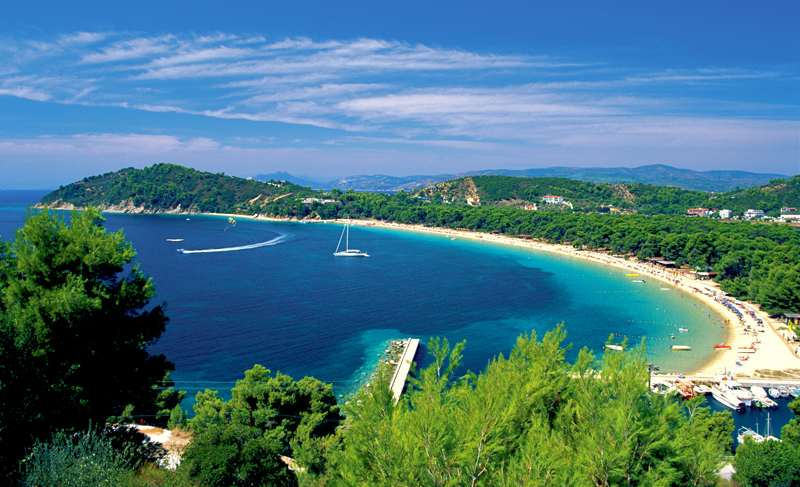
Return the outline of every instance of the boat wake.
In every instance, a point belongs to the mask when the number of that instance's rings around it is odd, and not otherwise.
[[[278,244],[289,236],[288,234],[283,234],[271,240],[254,244],[232,247],[211,249],[193,250],[186,250],[180,249],[179,251],[184,254],[201,253],[224,252],[246,250],[270,246]]]

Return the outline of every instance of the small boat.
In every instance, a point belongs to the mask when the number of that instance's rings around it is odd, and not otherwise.
[[[785,386],[780,386],[776,389],[778,389],[780,396],[784,398],[789,396],[789,391],[787,387]]]
[[[686,345],[675,345],[671,346],[671,349],[677,351],[690,351],[691,349],[691,347]]]
[[[794,398],[798,398],[796,397],[800,396],[800,389],[795,387],[791,387],[790,389],[789,387],[789,394]]]
[[[359,250],[353,249],[349,249],[349,223],[347,223],[344,228],[335,252],[333,255],[339,257],[370,257],[367,253]],[[345,250],[341,251],[339,250],[342,238],[344,238],[346,233],[346,246]]]
[[[704,385],[702,385],[698,384],[693,386],[695,393],[699,395],[701,394],[703,395],[710,394],[711,392],[711,387]]]
[[[177,249],[177,252],[180,253],[184,253],[184,249],[180,248],[182,249]]]
[[[639,274],[626,274],[626,277],[639,277]]]
[[[744,443],[746,438],[749,438],[756,442],[763,442],[765,438],[763,436],[749,428],[742,426],[739,430],[737,437],[737,439],[740,445]]]
[[[724,345],[720,344],[721,345],[715,345],[713,348],[718,351],[721,350],[730,350],[732,346],[728,345]]]
[[[645,283],[645,281],[643,280],[633,280],[632,283]]]
[[[166,239],[166,241],[171,242],[180,242],[185,240],[183,239]]]
[[[681,332],[687,332],[690,330],[687,328],[680,327],[679,330]]]
[[[623,349],[624,348],[620,345],[610,344],[606,344],[605,346],[606,348],[611,350],[622,351]]]
[[[774,399],[780,398],[781,397],[780,392],[778,389],[779,388],[771,387],[773,388],[769,388],[768,392],[770,397],[772,397]]]

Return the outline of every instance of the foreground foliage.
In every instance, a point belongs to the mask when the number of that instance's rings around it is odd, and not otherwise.
[[[252,485],[295,485],[298,481],[280,456],[292,457],[306,472],[319,473],[325,469],[325,455],[335,440],[334,433],[342,418],[331,385],[308,377],[298,381],[278,372],[273,376],[269,370],[257,365],[245,372],[245,378],[238,381],[232,391],[232,398],[226,402],[217,396],[217,391],[198,392],[190,427],[195,433],[195,438],[183,456],[181,468],[187,470],[190,476],[209,486]]]
[[[538,342],[535,337],[521,336],[508,359],[498,356],[482,374],[455,378],[463,343],[450,350],[447,342],[432,341],[428,350],[436,359],[432,365],[420,372],[413,389],[396,406],[385,376],[349,403],[347,429],[341,433],[342,447],[332,456],[330,473],[332,485],[355,486],[428,485],[493,485],[504,486],[717,485],[719,458],[730,446],[733,423],[729,412],[710,415],[699,397],[682,405],[675,399],[649,394],[643,350],[621,353],[608,351],[599,362],[585,348],[573,366],[564,361],[563,328],[559,327]]]
[[[155,292],[153,283],[135,267],[124,270],[136,254],[121,232],[108,234],[102,226],[103,219],[96,209],[91,208],[81,213],[73,212],[69,224],[50,211],[29,213],[24,226],[17,231],[13,242],[0,244],[0,467],[14,465],[34,439],[47,440],[55,430],[73,431],[84,428],[91,421],[98,425],[119,416],[145,415],[150,422],[166,421],[170,411],[184,396],[172,390],[168,378],[173,366],[161,356],[151,356],[146,350],[164,331],[167,319],[161,306],[147,307]]]

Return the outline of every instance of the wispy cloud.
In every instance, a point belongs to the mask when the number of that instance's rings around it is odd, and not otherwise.
[[[359,143],[426,147],[520,156],[526,150],[577,148],[626,151],[649,147],[693,149],[778,146],[790,151],[797,146],[797,99],[760,103],[739,95],[751,89],[767,90],[772,83],[787,84],[792,79],[778,67],[759,69],[734,66],[689,69],[663,66],[645,68],[608,61],[525,54],[489,54],[378,39],[316,40],[302,37],[279,39],[223,33],[146,36],[122,32],[78,32],[52,38],[0,38],[0,95],[53,103],[125,107],[154,114],[175,113],[226,120],[243,120],[315,127],[338,131],[321,144],[344,147]],[[165,150],[186,151],[194,143],[198,150],[229,151],[224,144],[200,137],[193,143],[164,136],[84,136],[62,140],[59,147],[133,148],[150,143]]]

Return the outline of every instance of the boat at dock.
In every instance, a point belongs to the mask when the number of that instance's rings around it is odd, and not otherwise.
[[[744,403],[735,396],[731,391],[727,390],[722,390],[718,387],[711,387],[712,396],[715,400],[728,407],[735,410],[739,411],[743,411],[746,407]]]
[[[740,445],[744,443],[746,438],[750,438],[752,440],[756,442],[763,442],[765,438],[760,434],[756,431],[754,431],[748,427],[742,426],[739,430],[737,435],[737,439]]]
[[[773,388],[769,388],[768,392],[770,397],[774,398],[772,399],[777,399],[781,397],[780,392],[778,389],[779,388],[771,387]]]
[[[778,390],[780,395],[780,397],[785,398],[789,396],[789,391],[787,387],[782,385],[777,387]]]
[[[349,223],[346,223],[339,241],[335,253],[332,255],[339,257],[369,257],[368,253],[355,249],[349,249]],[[341,240],[346,236],[346,246],[344,251],[340,251]]]

